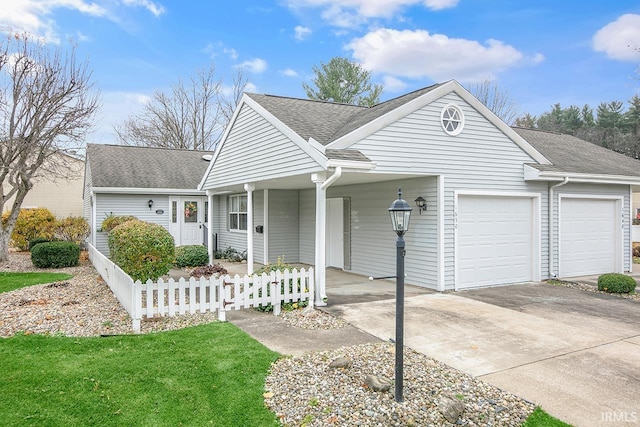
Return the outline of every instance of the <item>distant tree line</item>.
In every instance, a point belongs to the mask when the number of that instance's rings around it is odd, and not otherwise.
[[[545,112],[538,116],[527,114],[515,120],[514,126],[568,134],[640,160],[640,98],[636,95],[628,101],[626,111],[624,103],[619,101],[603,102],[599,104],[595,112],[589,105],[585,105],[581,108],[574,105],[564,108],[558,103],[553,106],[550,111]]]

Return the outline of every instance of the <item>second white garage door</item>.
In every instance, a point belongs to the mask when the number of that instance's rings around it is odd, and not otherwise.
[[[534,218],[535,199],[530,197],[508,197],[460,195],[458,199],[457,260],[457,289],[501,284],[525,282],[534,280],[534,261],[537,239],[535,235]]]
[[[560,253],[559,276],[564,277],[569,277],[621,271],[621,222],[620,201],[616,199],[603,199],[568,197],[560,197],[560,232],[559,249]]]

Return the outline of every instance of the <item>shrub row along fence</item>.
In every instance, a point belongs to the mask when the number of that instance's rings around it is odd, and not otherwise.
[[[314,275],[313,268],[296,270],[274,271],[268,274],[239,277],[226,275],[215,278],[170,279],[166,281],[160,279],[156,282],[149,280],[145,283],[135,281],[110,260],[91,245],[87,244],[90,260],[98,272],[113,292],[116,297],[131,317],[133,330],[139,333],[142,319],[158,317],[210,312],[217,311],[219,320],[224,321],[226,311],[272,305],[275,315],[280,314],[280,308],[283,303],[309,300],[314,288]]]

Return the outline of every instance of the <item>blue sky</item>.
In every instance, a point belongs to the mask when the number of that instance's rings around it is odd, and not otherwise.
[[[155,90],[166,90],[180,79],[186,79],[213,61],[219,76],[229,84],[236,67],[243,67],[250,79],[249,91],[305,98],[301,83],[312,79],[312,67],[339,55],[356,61],[372,72],[373,81],[384,85],[383,100],[441,81],[456,79],[464,85],[492,77],[519,106],[522,113],[540,114],[555,103],[597,106],[601,101],[627,100],[640,92],[640,53],[631,47],[640,47],[640,3],[636,0],[601,1],[547,0],[528,1],[486,0],[283,0],[279,1],[91,0],[0,0],[0,30],[26,31],[67,49],[69,37],[77,43],[77,57],[89,60],[96,86],[101,90],[102,106],[89,142],[115,143],[112,127],[138,110]]]

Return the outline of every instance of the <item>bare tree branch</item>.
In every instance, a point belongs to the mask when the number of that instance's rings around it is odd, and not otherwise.
[[[65,176],[69,171],[55,156],[85,144],[84,138],[92,123],[92,118],[99,107],[98,96],[91,81],[91,73],[86,62],[77,64],[74,45],[68,53],[62,53],[57,49],[38,42],[25,35],[14,34],[0,41],[0,211],[6,211],[6,203],[13,197],[7,220],[0,222],[0,261],[7,259],[9,240],[22,203],[35,178],[45,173],[52,178]]]
[[[511,125],[520,114],[519,107],[511,98],[509,91],[505,89],[501,89],[496,82],[488,79],[468,85],[467,89],[472,94],[489,109],[507,124]]]
[[[247,84],[247,80],[239,68],[234,79],[231,94],[226,94],[221,80],[216,77],[215,67],[211,64],[208,69],[200,70],[186,83],[181,80],[167,93],[158,90],[153,94],[151,101],[144,106],[142,112],[127,119],[114,128],[117,138],[122,145],[162,147],[201,150],[209,150],[213,149],[227,124]]]

